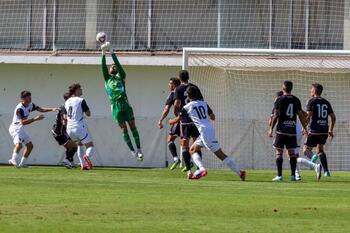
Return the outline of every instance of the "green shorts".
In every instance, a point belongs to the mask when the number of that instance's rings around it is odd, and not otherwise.
[[[131,121],[135,119],[132,107],[130,105],[127,100],[122,100],[118,101],[114,102],[116,103],[111,104],[111,109],[114,119],[118,124],[119,125],[123,123]]]

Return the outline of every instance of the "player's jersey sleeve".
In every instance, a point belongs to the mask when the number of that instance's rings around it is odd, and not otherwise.
[[[280,111],[280,102],[281,98],[277,98],[279,99],[276,99],[275,103],[274,101],[273,114],[277,113],[276,112],[276,111]]]
[[[311,112],[312,112],[313,106],[313,98],[309,100],[306,106],[306,111]]]
[[[174,93],[172,93],[174,92],[170,93],[166,101],[165,105],[171,107],[174,103],[175,102],[174,97]]]
[[[39,106],[34,104],[33,102],[32,104],[32,110],[30,111],[37,111],[40,107]]]
[[[82,103],[81,104],[83,112],[85,112],[89,111],[89,108],[85,100],[86,99],[82,100]]]
[[[174,101],[177,100],[181,100],[180,94],[180,90],[179,86],[177,87],[176,88],[174,92],[174,98],[173,96]]]
[[[334,113],[333,109],[330,103],[327,101],[328,109],[328,115]]]
[[[25,118],[23,109],[19,108],[16,110],[16,114],[18,118],[18,119],[23,120]]]
[[[111,55],[115,65],[116,65],[118,73],[119,73],[121,79],[124,80],[125,80],[126,76],[126,74],[116,55],[113,51],[111,54]]]
[[[106,56],[104,55],[102,55],[102,65],[101,63],[102,67],[102,71],[104,78],[105,82],[107,82],[110,78],[109,71],[108,73],[108,68],[106,62]]]
[[[302,110],[301,103],[300,99],[296,98],[295,105],[295,109],[296,113],[297,113]]]

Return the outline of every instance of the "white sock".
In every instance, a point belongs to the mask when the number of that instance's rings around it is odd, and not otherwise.
[[[176,162],[180,159],[178,157],[174,157],[173,160],[175,162]]]
[[[192,157],[193,162],[194,162],[199,169],[205,169],[200,156],[197,152],[193,154]]]
[[[26,165],[26,161],[28,160],[28,158],[23,156],[21,159],[20,166],[24,165],[25,163]]]
[[[85,165],[84,160],[82,157],[84,153],[84,149],[83,146],[79,145],[78,146],[77,151],[77,155],[80,163],[82,167],[83,166]]]
[[[94,152],[95,151],[93,146],[86,149],[86,155],[90,158],[91,158]]]
[[[300,176],[300,168],[298,163],[297,162],[295,174],[296,176]]]
[[[12,156],[12,160],[16,160],[18,155],[18,153],[13,153]]]
[[[315,164],[308,160],[304,158],[297,158],[297,162],[300,163],[305,166],[313,169],[315,168],[316,164]]]
[[[237,173],[239,176],[240,172],[240,168],[239,165],[235,163],[233,159],[231,157],[227,157],[223,160],[224,164],[225,164],[233,171]]]

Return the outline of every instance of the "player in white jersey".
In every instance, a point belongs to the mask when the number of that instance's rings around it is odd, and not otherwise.
[[[12,158],[9,160],[9,164],[21,168],[27,168],[26,162],[33,148],[33,145],[30,137],[25,131],[24,126],[40,120],[44,119],[44,115],[39,115],[32,118],[29,118],[30,113],[34,111],[43,112],[58,111],[58,108],[42,108],[32,103],[31,92],[25,90],[21,92],[21,101],[15,108],[12,122],[9,128],[9,132],[12,138],[13,138],[13,142],[15,146],[13,150]],[[23,156],[18,166],[17,165],[17,158],[18,154],[22,148],[24,143],[25,147],[23,152]]]
[[[189,170],[188,177],[190,179],[198,179],[207,175],[207,171],[204,166],[198,151],[200,151],[202,147],[205,147],[211,151],[221,160],[232,170],[237,173],[243,182],[245,180],[246,172],[240,169],[239,165],[235,163],[233,159],[225,154],[222,150],[216,138],[215,134],[215,130],[210,121],[210,117],[208,113],[208,104],[204,101],[197,98],[199,92],[197,87],[191,86],[186,90],[188,100],[189,98],[190,102],[184,106],[179,116],[174,119],[169,120],[169,123],[172,124],[179,122],[181,117],[190,117],[193,122],[199,131],[200,135],[191,147],[190,152],[193,160],[199,169],[193,174]]]
[[[84,114],[87,116],[91,116],[91,113],[87,105],[85,99],[81,98],[82,94],[82,90],[81,85],[77,83],[73,84],[69,87],[69,92],[71,96],[65,103],[65,109],[66,111],[64,117],[67,121],[67,132],[69,136],[72,140],[78,144],[78,149],[77,154],[80,161],[82,170],[87,170],[92,168],[91,158],[94,152],[94,146],[91,138],[89,134],[87,129],[87,125],[84,118]],[[86,152],[84,155],[83,148],[84,144],[86,148]]]

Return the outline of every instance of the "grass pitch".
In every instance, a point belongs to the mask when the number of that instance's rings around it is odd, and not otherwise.
[[[61,167],[33,167],[29,169],[17,169],[10,167],[0,167],[0,233],[29,232],[85,232],[194,232],[341,232],[350,232],[350,173],[334,172],[330,178],[323,177],[320,182],[316,182],[313,172],[303,172],[303,181],[296,183],[288,181],[281,183],[271,183],[275,171],[248,171],[247,182],[241,182],[228,170],[209,170],[209,175],[201,180],[188,181],[179,170],[171,171],[167,169],[96,169],[92,171],[68,170]]]

